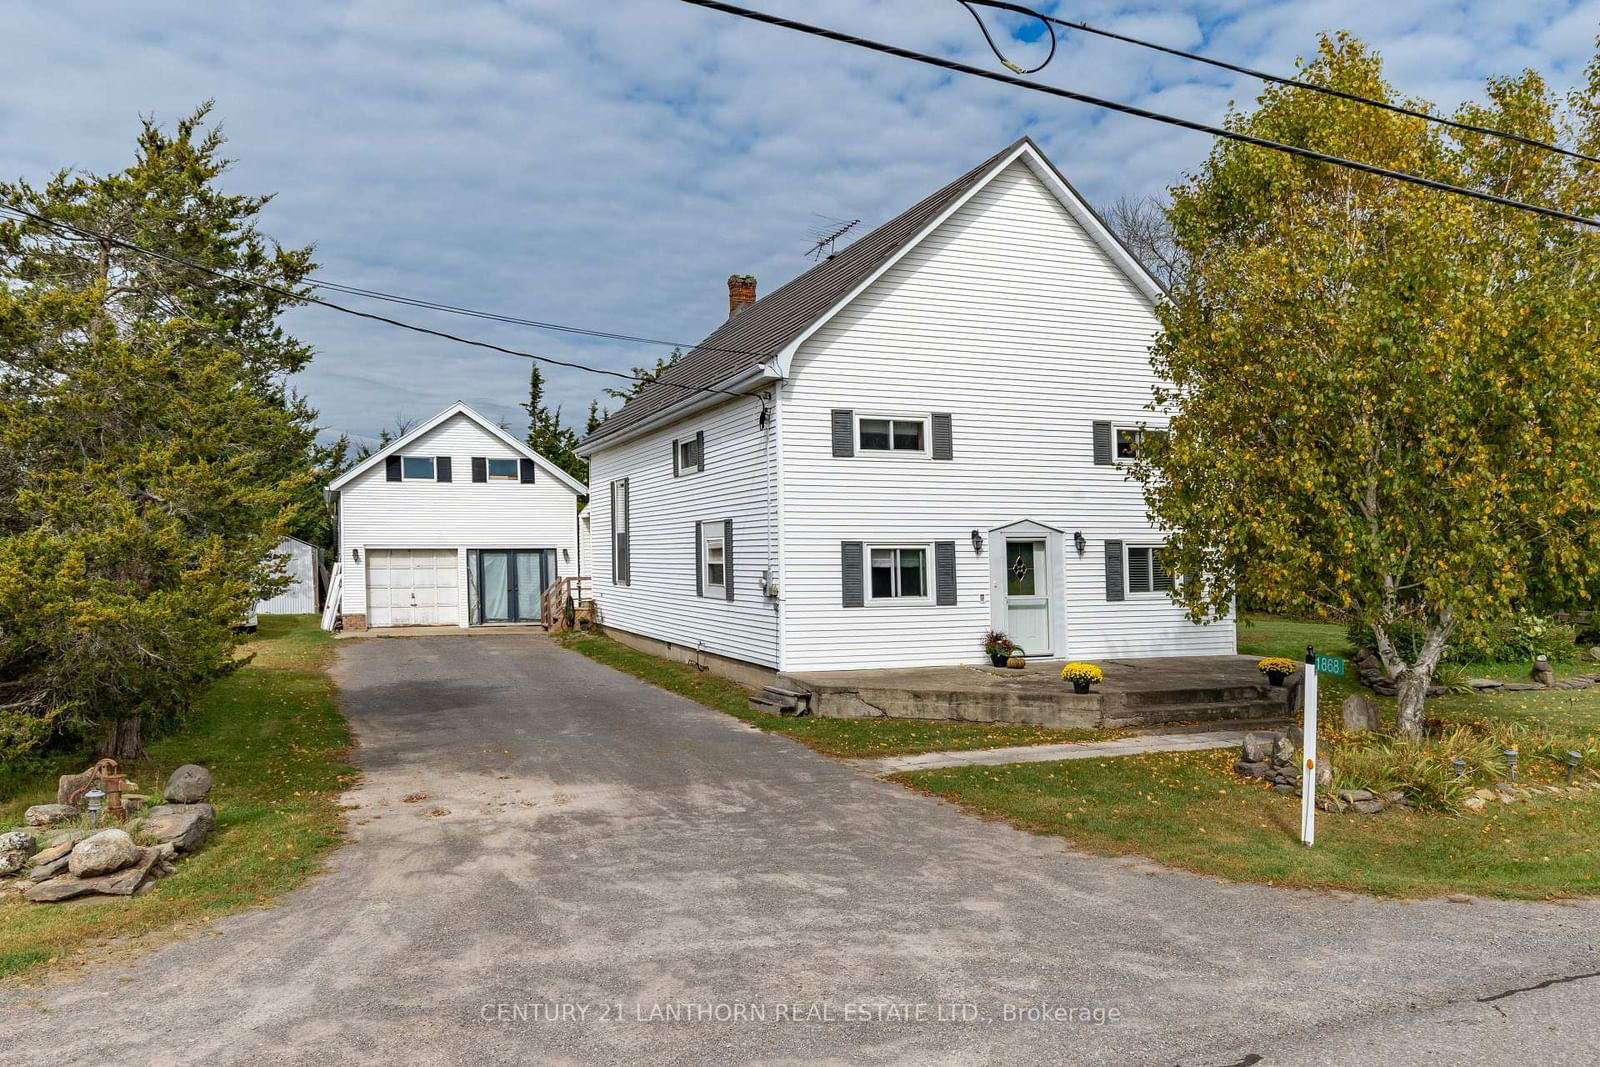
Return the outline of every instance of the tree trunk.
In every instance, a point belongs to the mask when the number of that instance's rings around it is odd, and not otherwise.
[[[1423,733],[1423,712],[1425,699],[1431,680],[1431,668],[1425,670],[1419,666],[1405,668],[1394,679],[1397,686],[1397,733],[1414,740],[1420,740]]]
[[[146,753],[142,746],[141,727],[141,720],[135,716],[131,718],[118,718],[113,720],[99,749],[98,755],[102,758],[111,758],[121,762],[145,758]]]

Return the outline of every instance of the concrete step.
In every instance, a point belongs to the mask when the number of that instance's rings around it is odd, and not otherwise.
[[[1287,716],[1285,706],[1277,701],[1265,700],[1222,700],[1190,703],[1160,703],[1142,706],[1106,708],[1102,714],[1105,727],[1140,727],[1166,723],[1215,722],[1283,721]]]
[[[776,715],[794,715],[794,708],[793,704],[783,704],[759,695],[750,697],[747,705],[750,710],[762,713]]]
[[[1124,691],[1121,695],[1121,703],[1128,707],[1153,707],[1165,705],[1194,705],[1231,702],[1284,702],[1284,691],[1264,683],[1260,685],[1243,684],[1239,685],[1157,689]]]

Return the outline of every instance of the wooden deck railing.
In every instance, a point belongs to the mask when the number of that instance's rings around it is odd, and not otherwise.
[[[547,589],[541,599],[541,621],[545,628],[552,632],[558,632],[593,621],[594,611],[591,580],[585,576],[560,578]]]

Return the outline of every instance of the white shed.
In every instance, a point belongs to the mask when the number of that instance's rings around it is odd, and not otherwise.
[[[269,599],[260,601],[255,608],[256,614],[316,614],[319,610],[318,588],[322,553],[320,549],[296,538],[284,538],[273,554],[283,557],[285,569],[292,582],[284,591]]]

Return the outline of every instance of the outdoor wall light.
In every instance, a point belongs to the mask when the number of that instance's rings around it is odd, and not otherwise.
[[[1516,781],[1516,771],[1518,756],[1518,750],[1513,748],[1504,750],[1503,753],[1508,769],[1509,777],[1511,781]]]
[[[1465,777],[1466,773],[1466,760],[1461,757],[1454,757],[1451,762],[1454,774],[1457,779],[1461,779]]]
[[[85,793],[84,797],[91,820],[91,826],[96,826],[106,793],[96,786]]]
[[[1581,753],[1574,751],[1568,751],[1566,762],[1566,782],[1570,785],[1573,779],[1574,773],[1581,763],[1582,759]]]
[[[1086,551],[1087,543],[1086,539],[1081,531],[1076,531],[1073,536],[1074,544],[1077,552],[1081,557]]]
[[[351,553],[353,562],[359,563],[361,560],[360,550],[357,546],[356,548],[352,548]]]
[[[977,529],[973,529],[970,534],[972,544],[975,553],[981,554],[983,546],[983,538],[981,534]]]

